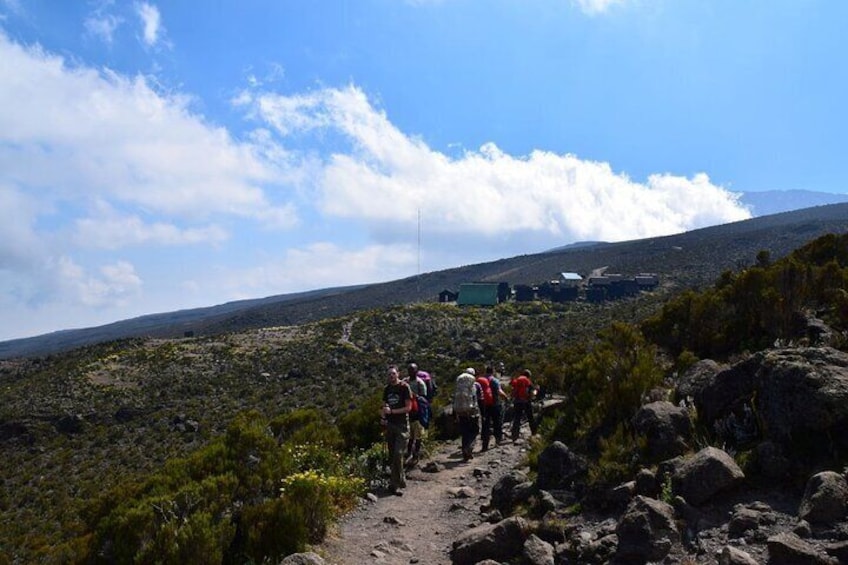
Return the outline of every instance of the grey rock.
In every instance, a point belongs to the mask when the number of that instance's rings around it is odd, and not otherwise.
[[[499,479],[492,488],[491,499],[491,506],[505,515],[509,515],[517,503],[529,498],[528,488],[533,484],[529,482],[526,474],[520,471],[513,470]]]
[[[483,524],[466,531],[453,542],[450,554],[452,562],[457,565],[470,565],[486,559],[504,561],[512,559],[522,553],[525,541],[528,536],[528,525],[522,517],[511,517],[496,524]]]
[[[758,565],[757,561],[748,553],[732,546],[726,546],[718,553],[718,561],[719,565]]]
[[[674,519],[674,509],[666,503],[642,496],[636,496],[625,511],[617,526],[618,545],[616,558],[625,562],[636,562],[657,561],[662,559],[669,553],[674,543],[680,542],[680,535]]]
[[[548,490],[569,488],[575,479],[583,475],[588,469],[585,459],[571,451],[564,443],[555,440],[541,452],[538,457],[536,485],[540,489]]]
[[[523,556],[529,565],[554,565],[554,558],[555,554],[554,547],[534,534],[531,534],[525,542],[523,549]]]
[[[760,512],[745,507],[735,510],[728,524],[728,533],[731,537],[736,538],[742,537],[747,533],[755,530],[759,527],[760,519]]]
[[[711,384],[716,375],[729,367],[726,365],[722,365],[710,359],[706,359],[697,362],[681,375],[678,381],[675,393],[676,398],[680,400],[697,397],[702,389]]]
[[[658,401],[642,406],[637,413],[633,421],[634,427],[637,433],[645,437],[647,441],[647,455],[650,461],[664,460],[685,453],[688,449],[687,441],[691,438],[691,423],[688,412],[685,408],[677,406],[667,401]]]
[[[655,498],[661,493],[661,487],[654,472],[646,468],[642,468],[637,474],[635,480],[635,493],[641,495]]]
[[[303,553],[292,554],[284,558],[278,565],[325,565],[325,560],[319,555],[313,552],[307,552]]]
[[[829,524],[840,520],[845,517],[848,500],[848,483],[841,474],[830,471],[824,471],[813,476],[808,480],[799,510],[799,517],[812,523],[822,523]]]
[[[744,474],[732,458],[725,451],[712,447],[706,447],[687,460],[678,468],[672,477],[672,484],[674,492],[684,497],[689,503],[697,506],[707,501],[719,492],[732,488],[744,480]]]
[[[767,543],[770,565],[836,565],[835,560],[825,555],[818,553],[813,546],[792,533],[781,533],[768,538]]]

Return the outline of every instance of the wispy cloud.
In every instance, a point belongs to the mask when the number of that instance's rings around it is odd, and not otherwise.
[[[86,18],[84,22],[84,26],[86,31],[89,35],[97,38],[109,45],[113,44],[115,32],[124,20],[113,12],[114,6],[113,0],[102,0],[93,3],[93,7],[90,13]]]
[[[142,37],[143,41],[147,46],[152,47],[156,46],[160,42],[162,31],[161,16],[158,7],[152,4],[145,2],[140,2],[135,5],[136,12],[142,23]]]

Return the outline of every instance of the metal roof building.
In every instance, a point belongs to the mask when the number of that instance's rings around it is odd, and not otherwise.
[[[464,283],[460,285],[457,301],[457,305],[472,305],[493,306],[499,303],[498,291],[499,283]]]

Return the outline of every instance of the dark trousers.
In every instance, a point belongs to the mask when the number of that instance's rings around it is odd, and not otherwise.
[[[498,404],[497,405],[485,406],[482,413],[482,430],[481,437],[483,450],[488,449],[490,439],[493,434],[495,439],[499,444],[503,438],[503,409],[502,405]]]
[[[462,450],[464,455],[470,455],[473,449],[474,443],[479,432],[479,419],[477,415],[470,416],[458,416],[458,426],[460,433]]]
[[[532,435],[536,433],[537,425],[533,417],[532,406],[530,402],[521,402],[517,401],[513,403],[513,418],[511,434],[513,440],[517,439],[519,436],[522,418],[526,416],[531,430]]]

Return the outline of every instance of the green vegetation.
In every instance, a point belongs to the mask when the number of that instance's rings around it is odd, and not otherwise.
[[[434,375],[441,388],[434,407],[446,404],[454,377],[466,366],[502,360],[512,375],[525,366],[533,369],[535,382],[567,398],[561,411],[542,424],[542,438],[532,446],[531,464],[548,441],[561,440],[588,458],[590,485],[601,487],[630,477],[642,458],[643,440],[632,431],[631,419],[652,389],[673,386],[673,378],[701,358],[727,358],[775,344],[807,342],[805,319],[815,315],[835,329],[835,345],[847,345],[837,337],[848,329],[848,236],[824,236],[780,260],[760,251],[751,267],[723,274],[714,286],[702,291],[662,289],[628,300],[603,304],[508,303],[485,309],[426,304],[381,308],[311,324],[180,340],[126,339],[40,359],[10,361],[0,364],[0,534],[0,562],[262,562],[301,549],[321,539],[332,520],[353,505],[365,488],[379,484],[385,455],[376,416],[387,364],[414,361]]]
[[[773,262],[760,252],[757,265],[737,273],[725,272],[713,288],[699,293],[687,291],[667,303],[660,313],[643,322],[642,329],[651,341],[665,347],[674,357],[688,350],[699,358],[724,358],[745,351],[756,351],[777,343],[804,342],[807,337],[804,333],[806,315],[818,315],[839,333],[848,329],[848,256],[848,235],[831,235],[821,237],[782,259]]]

